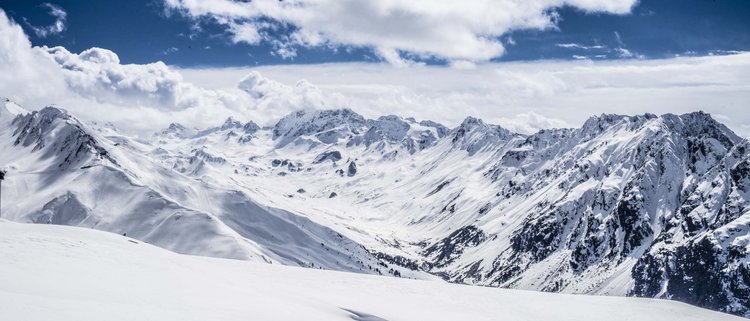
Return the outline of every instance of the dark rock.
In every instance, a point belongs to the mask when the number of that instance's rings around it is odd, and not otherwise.
[[[333,150],[335,151],[327,151],[318,155],[315,159],[314,158],[313,164],[319,164],[325,161],[329,160],[335,163],[336,162],[342,159],[341,153],[339,151]]]
[[[465,248],[477,246],[487,239],[486,234],[480,229],[472,225],[469,225],[452,232],[449,236],[435,243],[424,250],[423,254],[428,257],[432,257],[431,267],[443,267],[449,264],[459,257],[463,252]]]

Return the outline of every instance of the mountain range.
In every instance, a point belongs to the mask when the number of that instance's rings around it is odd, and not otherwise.
[[[112,124],[84,122],[60,107],[51,106],[29,112],[6,98],[0,101],[0,166],[9,172],[2,186],[2,218],[18,222],[69,225],[113,232],[179,253],[418,279],[440,278],[456,283],[555,292],[667,298],[750,318],[750,148],[747,141],[704,112],[677,115],[593,116],[578,129],[545,129],[531,135],[519,134],[470,116],[453,129],[431,121],[389,115],[370,120],[351,110],[302,110],[289,114],[270,127],[231,119],[213,128],[193,128],[175,123],[147,138],[125,135]]]

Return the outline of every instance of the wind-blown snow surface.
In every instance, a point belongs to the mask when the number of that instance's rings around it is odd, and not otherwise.
[[[703,321],[740,320],[736,317],[666,300],[558,294],[457,285],[439,281],[420,281],[229,260],[180,255],[118,235],[87,229],[58,226],[21,224],[0,220],[0,320],[50,320],[157,320],[161,321],[220,320],[439,320],[660,320]]]
[[[3,193],[3,217],[14,221],[72,225],[112,231],[181,253],[355,272],[427,279],[439,276],[452,282],[558,292],[640,296],[668,298],[750,317],[750,150],[747,142],[704,113],[629,116],[607,115],[592,117],[582,128],[544,130],[527,137],[470,117],[453,130],[433,122],[390,116],[369,120],[349,110],[297,111],[268,128],[232,119],[207,130],[174,124],[144,140],[121,135],[111,124],[85,124],[59,108],[49,107],[30,114],[18,115],[0,109],[0,164],[9,171]]]

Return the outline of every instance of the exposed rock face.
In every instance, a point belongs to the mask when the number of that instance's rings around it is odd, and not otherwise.
[[[330,161],[334,163],[342,159],[342,155],[339,151],[333,150],[335,151],[327,151],[318,155],[315,159],[314,158],[313,164],[318,164],[322,163],[326,161]]]
[[[424,255],[430,258],[434,267],[443,267],[452,262],[463,253],[463,249],[466,247],[475,247],[485,241],[487,236],[480,229],[470,225],[465,227],[458,229],[442,240],[428,247],[424,251]]]

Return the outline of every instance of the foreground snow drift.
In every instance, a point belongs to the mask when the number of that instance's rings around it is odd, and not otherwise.
[[[0,220],[0,320],[181,320],[532,320],[741,320],[736,317],[693,307],[682,303],[649,299],[556,294],[458,285],[435,281],[422,281],[237,261],[180,255],[118,235],[93,230],[61,226],[20,224]]]

